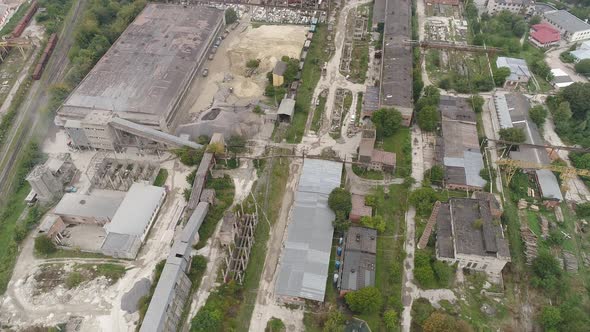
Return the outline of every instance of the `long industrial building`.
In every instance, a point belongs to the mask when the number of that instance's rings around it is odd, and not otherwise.
[[[128,146],[137,146],[147,149],[165,148],[169,146],[195,146],[185,139],[166,133],[174,129],[178,106],[207,55],[224,23],[223,11],[214,8],[163,4],[148,4],[72,93],[58,111],[55,121],[57,125],[65,127],[73,145],[77,147],[114,150]]]
[[[276,285],[276,294],[281,302],[298,302],[302,299],[306,299],[323,302],[325,294],[332,245],[334,212],[328,207],[328,196],[333,189],[340,186],[342,170],[342,163],[323,160],[305,159],[293,206],[292,217],[287,229],[287,236],[281,258]]]
[[[412,49],[410,45],[405,44],[405,41],[411,39],[411,0],[393,0],[386,2],[385,22],[383,36],[383,55],[381,75],[380,104],[381,107],[394,107],[402,114],[403,120],[403,125],[409,126],[411,122],[413,113],[413,107],[412,54]]]

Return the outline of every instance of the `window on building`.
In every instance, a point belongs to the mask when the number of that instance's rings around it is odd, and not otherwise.
[[[488,265],[489,264],[484,264],[482,268],[483,270],[487,269]]]
[[[477,267],[477,263],[473,263],[473,264],[472,268],[476,268]]]

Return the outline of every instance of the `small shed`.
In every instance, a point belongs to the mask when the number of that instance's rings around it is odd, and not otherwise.
[[[291,98],[283,98],[281,102],[277,113],[279,121],[290,122],[292,117],[293,117],[295,105],[295,100]]]

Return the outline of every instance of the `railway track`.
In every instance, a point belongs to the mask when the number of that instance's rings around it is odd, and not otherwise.
[[[69,61],[67,54],[73,43],[74,28],[83,17],[82,12],[88,0],[78,0],[73,4],[74,8],[65,21],[52,57],[45,70],[45,75],[38,81],[34,81],[23,103],[19,109],[6,141],[0,148],[0,202],[4,202],[15,184],[13,180],[17,170],[16,166],[21,158],[23,150],[34,136],[41,138],[45,135],[51,120],[51,114],[43,114],[43,109],[49,101],[49,89],[51,85],[60,81],[65,75]]]

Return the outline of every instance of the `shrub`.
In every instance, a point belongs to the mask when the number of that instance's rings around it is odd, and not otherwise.
[[[76,287],[82,283],[84,281],[81,273],[76,271],[72,271],[68,276],[65,281],[65,284],[68,289],[71,289]]]
[[[345,296],[345,300],[350,309],[355,312],[364,313],[368,313],[377,312],[381,308],[383,300],[380,291],[375,287],[366,287],[359,290],[347,293]]]
[[[45,235],[41,235],[35,239],[34,248],[36,252],[40,254],[45,255],[51,254],[57,251],[57,249],[55,245],[51,239]]]
[[[329,207],[335,212],[342,212],[344,217],[347,217],[351,211],[352,207],[351,198],[351,194],[343,188],[338,187],[338,188],[333,189],[329,196],[328,203]]]

